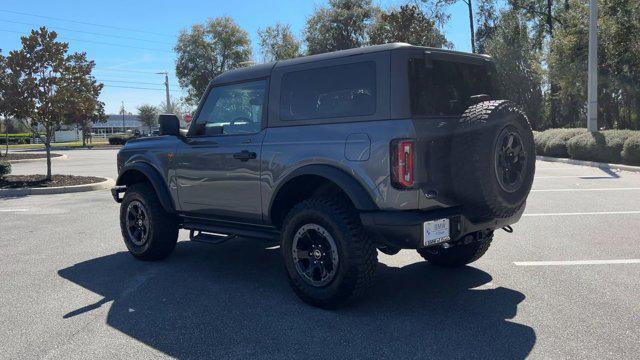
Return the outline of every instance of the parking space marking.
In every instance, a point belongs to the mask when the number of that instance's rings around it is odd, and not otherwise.
[[[561,213],[534,213],[526,214],[526,213],[521,216],[525,217],[531,217],[554,216],[568,216],[591,215],[607,215],[630,214],[640,214],[640,211],[612,211],[608,212],[583,212]]]
[[[28,211],[28,209],[0,209],[0,212],[24,212]]]
[[[572,178],[591,179],[602,179],[606,178],[615,179],[619,178],[614,176],[600,175],[552,175],[550,176],[535,176],[534,179],[545,179],[566,178]]]
[[[582,191],[623,191],[636,190],[640,190],[640,187],[627,187],[625,188],[576,188],[554,189],[532,189],[531,192],[561,192]]]
[[[588,260],[566,261],[534,261],[514,262],[514,265],[519,266],[560,266],[583,265],[596,265],[619,264],[640,264],[640,259],[613,259],[611,260]]]

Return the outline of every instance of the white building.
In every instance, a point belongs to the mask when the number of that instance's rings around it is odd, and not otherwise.
[[[92,133],[98,135],[106,134],[107,135],[117,133],[122,134],[123,132],[128,133],[134,133],[137,131],[143,134],[149,133],[149,127],[142,124],[142,123],[136,115],[124,115],[112,114],[107,116],[106,122],[97,122],[92,124]],[[151,130],[155,130],[158,126],[154,126]]]

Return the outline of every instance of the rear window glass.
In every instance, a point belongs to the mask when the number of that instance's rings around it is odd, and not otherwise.
[[[282,79],[280,105],[280,120],[304,120],[362,116],[374,114],[376,110],[376,69],[375,62],[363,62],[299,71],[285,74]]]
[[[476,102],[470,97],[480,95],[486,95],[493,96],[490,67],[486,65],[440,61],[429,61],[425,64],[425,59],[417,58],[410,58],[409,65],[410,99],[412,115],[423,116],[457,116],[462,114],[466,108]]]

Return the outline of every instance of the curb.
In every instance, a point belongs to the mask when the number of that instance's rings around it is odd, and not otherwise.
[[[640,166],[635,166],[619,164],[601,163],[602,162],[588,161],[578,160],[563,158],[559,158],[544,156],[536,156],[537,161],[538,160],[550,162],[556,162],[577,165],[596,167],[604,169],[615,169],[627,171],[640,173]]]
[[[8,162],[12,164],[17,163],[36,162],[44,160],[46,163],[46,157],[42,158],[26,159],[15,160],[11,160]],[[54,160],[67,160],[68,158],[69,157],[65,154],[60,155],[62,156],[56,156],[51,158],[52,162]]]
[[[24,196],[31,195],[38,195],[57,194],[70,193],[83,192],[106,189],[113,187],[115,184],[115,180],[108,178],[103,178],[104,180],[98,183],[87,184],[46,188],[30,188],[8,189],[0,189],[0,197]]]

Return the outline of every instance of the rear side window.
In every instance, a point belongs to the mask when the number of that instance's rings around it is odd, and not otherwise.
[[[376,110],[376,67],[375,62],[371,61],[299,71],[284,74],[282,79],[280,105],[280,119],[284,121],[322,119],[372,115]]]
[[[409,63],[410,101],[412,115],[419,116],[457,116],[462,114],[466,108],[475,102],[472,96],[483,95],[493,96],[490,72],[490,67],[486,65],[441,61],[426,61],[421,58],[410,58]]]

